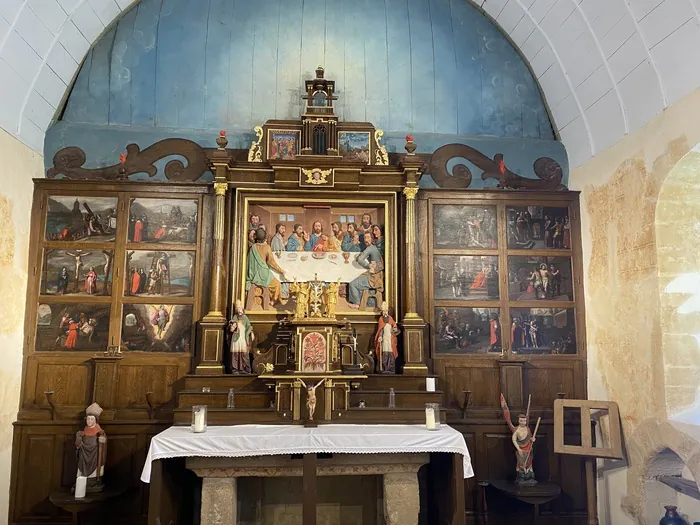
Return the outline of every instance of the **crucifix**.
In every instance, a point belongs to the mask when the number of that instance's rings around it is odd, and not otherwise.
[[[91,252],[86,251],[79,249],[72,252],[66,251],[66,254],[75,258],[75,292],[78,293],[79,291],[79,287],[80,271],[83,265],[82,257],[89,255]]]

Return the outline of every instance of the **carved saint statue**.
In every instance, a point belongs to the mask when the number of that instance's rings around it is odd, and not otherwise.
[[[376,359],[377,373],[394,374],[396,371],[396,358],[398,357],[397,336],[400,332],[395,321],[389,314],[389,308],[388,304],[385,300],[381,305],[381,315],[378,320],[378,328],[374,338]]]
[[[340,277],[337,282],[329,282],[324,291],[325,317],[333,319],[336,317],[336,310],[338,299],[340,284]]]
[[[107,440],[105,432],[103,431],[97,421],[103,410],[98,404],[92,403],[86,410],[86,425],[83,430],[76,433],[75,445],[77,449],[78,466],[77,473],[78,477],[87,477],[87,492],[100,492],[103,488],[102,480],[104,473],[104,468],[106,456],[106,446]]]
[[[323,379],[313,386],[307,386],[305,382],[301,379],[298,379],[307,391],[307,395],[306,404],[308,421],[310,422],[313,421],[313,417],[315,410],[317,402],[315,391],[318,387],[325,383],[326,379]]]
[[[231,363],[232,373],[251,373],[250,354],[250,346],[253,342],[255,338],[250,321],[244,310],[242,301],[237,300],[235,304],[235,314],[229,322]]]
[[[298,320],[306,318],[308,313],[309,293],[309,286],[307,282],[299,283],[295,280],[290,287],[290,291],[296,298],[296,306],[294,318]]]
[[[527,413],[518,415],[518,427],[514,426],[511,420],[510,411],[503,395],[501,393],[500,400],[505,420],[512,432],[512,441],[516,451],[516,478],[515,482],[520,485],[537,485],[533,469],[533,445],[536,439],[535,438],[540,421],[539,417],[533,433],[529,430],[530,399],[528,399],[528,404]]]

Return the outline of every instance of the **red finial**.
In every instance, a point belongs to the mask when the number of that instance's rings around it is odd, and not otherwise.
[[[406,136],[406,142],[413,142],[413,136],[409,134],[409,135]]]
[[[127,154],[125,153],[120,153],[119,157],[120,161],[121,164],[125,164],[127,159]]]
[[[220,130],[219,136],[222,137],[226,137],[226,131],[224,130]]]
[[[505,163],[503,159],[501,159],[498,164],[499,166],[499,170],[501,174],[505,174],[506,172],[506,168]]]

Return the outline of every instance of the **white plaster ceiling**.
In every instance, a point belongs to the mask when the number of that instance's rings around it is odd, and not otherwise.
[[[557,129],[568,151],[571,167],[576,167],[644,124],[667,107],[700,85],[700,0],[474,0],[510,37],[528,61],[540,83]],[[44,134],[54,117],[63,97],[87,51],[104,31],[135,0],[0,0],[0,126],[38,152],[42,152]]]

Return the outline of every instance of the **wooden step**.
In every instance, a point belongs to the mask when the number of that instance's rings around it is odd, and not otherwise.
[[[178,393],[178,408],[190,408],[194,405],[205,405],[211,408],[226,408],[228,401],[228,390],[212,390],[209,392],[203,392],[200,390],[183,390]],[[275,392],[266,389],[265,391],[235,391],[234,401],[236,406],[240,408],[249,408],[264,409],[269,408],[270,402],[275,400]]]
[[[279,413],[274,409],[256,409],[236,408],[232,409],[222,408],[208,408],[207,413],[207,424],[211,426],[219,426],[249,424],[254,421],[255,424],[282,424],[291,422],[291,412],[286,413],[287,419],[282,415],[285,413]],[[185,408],[176,408],[173,412],[173,424],[183,426],[191,424],[192,418],[192,414],[191,409]]]
[[[434,392],[403,390],[395,390],[395,403],[397,407],[410,408],[423,408],[426,403],[442,403],[442,392]],[[388,407],[389,397],[389,392],[386,390],[370,390],[363,388],[350,391],[350,403],[351,407],[358,407],[360,400],[364,400],[367,407],[372,407],[379,408]]]

